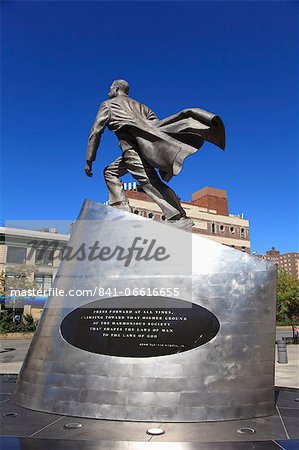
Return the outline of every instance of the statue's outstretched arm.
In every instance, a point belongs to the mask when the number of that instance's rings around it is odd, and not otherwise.
[[[109,120],[110,114],[110,110],[108,105],[104,101],[100,107],[91,130],[88,142],[86,154],[86,161],[93,162],[96,158],[97,150],[99,146],[101,137],[107,124]]]

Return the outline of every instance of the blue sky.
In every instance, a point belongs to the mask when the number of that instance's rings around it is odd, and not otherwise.
[[[230,213],[243,213],[250,220],[252,251],[264,252],[273,245],[283,252],[299,250],[297,233],[298,225],[298,125],[296,117],[298,113],[298,2],[292,2],[79,2],[21,2],[2,2],[2,165],[2,189],[3,197],[2,220],[71,220],[76,218],[84,198],[104,201],[107,197],[102,171],[105,166],[121,154],[115,136],[105,131],[91,180],[84,175],[85,152],[88,135],[99,104],[106,98],[108,87],[114,78],[125,78],[131,83],[131,96],[148,105],[162,118],[188,107],[199,107],[220,115],[225,123],[227,134],[227,150],[223,152],[207,142],[198,153],[186,160],[183,172],[169,183],[183,200],[189,200],[192,192],[206,185],[228,190]]]

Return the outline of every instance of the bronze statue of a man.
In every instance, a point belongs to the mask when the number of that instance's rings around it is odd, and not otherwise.
[[[117,135],[122,155],[104,169],[104,176],[109,193],[109,204],[127,211],[132,211],[125,195],[120,177],[129,172],[137,180],[143,189],[161,209],[169,224],[181,229],[191,228],[193,221],[187,217],[178,197],[172,189],[162,181],[156,171],[158,169],[163,180],[168,181],[180,172],[185,158],[194,153],[202,146],[205,140],[209,141],[223,149],[225,148],[225,133],[223,124],[220,118],[206,111],[196,108],[186,109],[163,120],[159,120],[155,113],[146,106],[129,97],[129,84],[124,80],[115,80],[110,87],[108,95],[110,99],[103,102],[100,107],[90,134],[87,148],[85,171],[87,176],[92,177],[92,164],[95,159],[101,136],[106,126]]]

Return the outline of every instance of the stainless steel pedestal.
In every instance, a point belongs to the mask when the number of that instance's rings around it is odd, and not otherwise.
[[[110,295],[97,291],[86,296],[54,295],[49,298],[21,371],[14,396],[15,403],[28,408],[60,414],[94,418],[153,422],[164,421],[182,422],[215,421],[273,415],[274,395],[275,305],[276,271],[272,264],[200,236],[189,233],[91,201],[85,201],[72,233],[70,244],[74,249],[84,242],[86,250],[97,240],[100,246],[128,248],[137,237],[165,248],[166,259],[159,261],[155,259],[136,261],[136,253],[126,268],[123,260],[103,260],[87,258],[66,260],[61,263],[54,287],[68,292],[99,287],[115,289],[113,302],[124,296],[124,289],[137,289],[138,294],[143,287],[149,294],[167,287],[173,289],[165,300],[170,309],[175,287],[179,290],[179,298],[192,309],[192,303],[205,309],[216,318],[220,326],[205,344],[196,343],[192,349],[159,356],[133,357],[102,354],[100,349],[88,351],[73,345],[62,336],[61,323],[74,311],[95,301],[103,301],[106,308]],[[125,303],[118,308],[131,307]],[[142,294],[139,298],[142,309]],[[74,340],[77,330],[73,329]],[[153,306],[157,299],[153,296]],[[199,328],[205,325],[198,322]]]

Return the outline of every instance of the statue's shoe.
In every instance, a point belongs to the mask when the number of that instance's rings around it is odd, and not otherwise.
[[[185,217],[181,217],[180,219],[175,220],[171,220],[171,219],[167,221],[167,224],[176,228],[188,231],[191,230],[191,229],[194,224],[194,222],[189,218]]]

